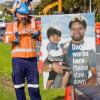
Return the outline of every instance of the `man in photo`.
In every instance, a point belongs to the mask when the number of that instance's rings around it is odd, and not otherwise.
[[[99,96],[100,90],[100,85],[97,85],[96,78],[96,54],[94,50],[90,48],[90,43],[88,46],[88,40],[86,43],[85,37],[84,39],[86,33],[87,25],[87,23],[85,18],[81,16],[77,16],[79,17],[74,17],[69,23],[69,27],[71,35],[71,40],[67,49],[67,54],[64,55],[64,61],[66,64],[66,66],[68,66],[72,69],[72,73],[71,73],[69,81],[69,85],[72,85],[78,89],[78,93],[84,94],[85,95],[85,99],[90,100],[100,100],[100,94]],[[54,69],[60,70],[60,68],[56,66]],[[89,73],[90,71],[91,75],[89,77]],[[82,100],[82,98],[78,99],[81,100]]]

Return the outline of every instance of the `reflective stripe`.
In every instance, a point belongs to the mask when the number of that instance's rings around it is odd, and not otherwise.
[[[40,86],[37,84],[28,84],[28,87],[37,88]]]
[[[9,43],[9,36],[6,36],[6,43]]]
[[[5,32],[5,34],[13,34],[13,32]]]
[[[13,50],[12,51],[12,55],[13,53],[22,52],[31,52],[37,50],[35,49],[28,49],[24,48],[22,49],[18,48]]]
[[[14,88],[18,89],[19,88],[24,87],[24,84],[19,84],[21,85],[14,85]]]

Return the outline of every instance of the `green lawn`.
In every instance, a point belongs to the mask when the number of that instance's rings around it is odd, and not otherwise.
[[[10,53],[11,55],[11,46],[6,44],[6,45],[2,43],[0,43],[0,100],[16,100],[15,94],[12,83],[11,76],[12,69],[11,60]],[[42,100],[64,100],[64,91],[66,90],[60,89],[44,90],[43,87],[42,79],[43,81],[42,75],[40,75],[40,88],[41,92]],[[27,90],[27,86],[26,89],[27,100],[29,100],[28,92]]]

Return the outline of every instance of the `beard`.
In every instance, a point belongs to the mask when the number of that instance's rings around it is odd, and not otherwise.
[[[71,36],[72,40],[78,42],[82,40],[83,40],[84,36],[84,33],[79,33],[81,34],[72,34]]]

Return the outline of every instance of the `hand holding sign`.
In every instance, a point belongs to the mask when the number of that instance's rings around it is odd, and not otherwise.
[[[55,62],[53,62],[53,70],[58,73],[63,74],[63,70],[60,64],[59,64]]]

